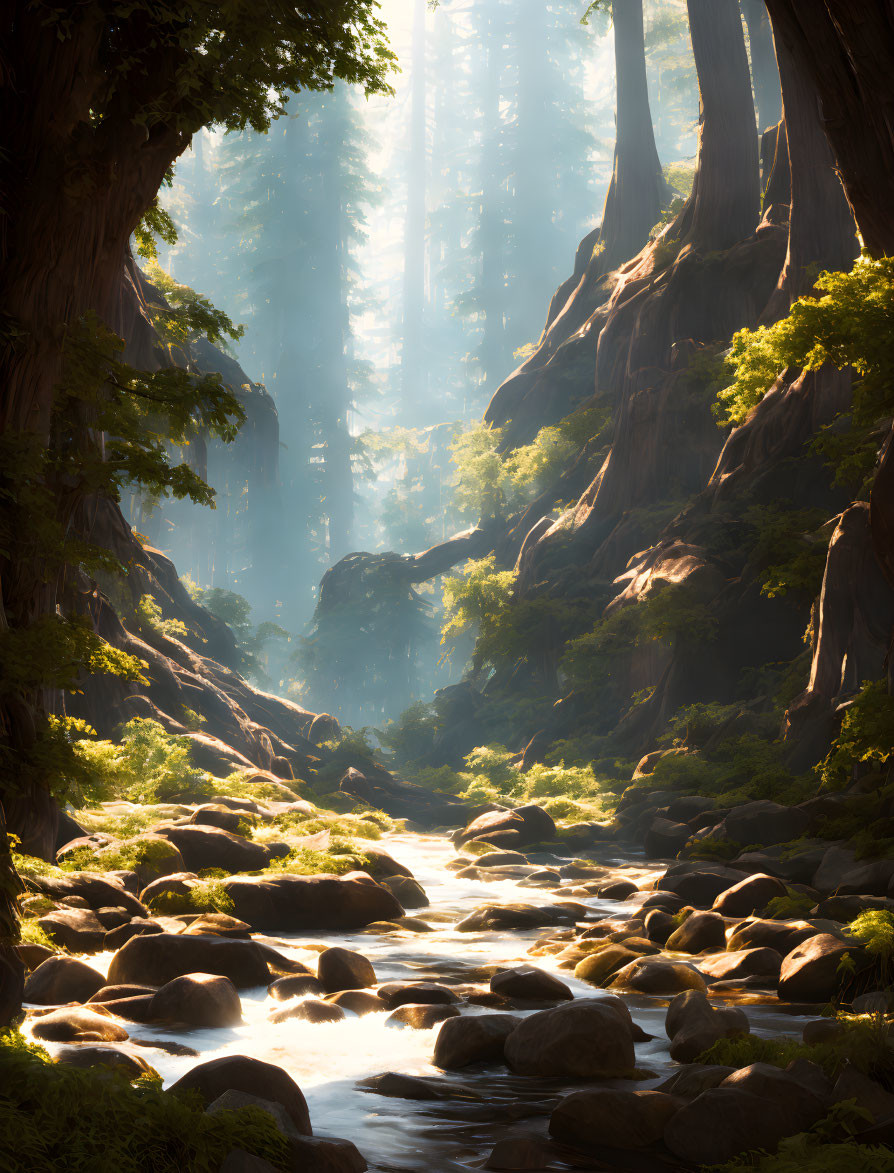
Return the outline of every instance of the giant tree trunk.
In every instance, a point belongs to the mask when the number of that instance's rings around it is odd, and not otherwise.
[[[866,248],[873,256],[894,255],[894,110],[894,18],[887,0],[864,0],[859,5],[846,0],[766,0],[778,42],[782,42],[813,81],[822,103],[822,117],[841,178]],[[870,497],[870,520],[875,551],[887,580],[894,586],[894,444],[890,435]]]
[[[821,122],[818,96],[813,80],[782,40],[778,56],[783,95],[784,120],[779,133],[785,135],[790,165],[791,193],[790,225],[787,255],[777,288],[763,316],[769,323],[787,314],[793,301],[812,290],[814,276],[821,270],[849,271],[858,251],[853,216],[836,170],[830,146]]]
[[[763,131],[779,122],[781,115],[782,103],[779,72],[777,66],[772,30],[764,0],[740,0],[748,32],[751,60],[752,78],[759,130]]]
[[[675,231],[685,244],[691,244],[705,252],[725,249],[752,234],[759,218],[760,194],[758,143],[749,70],[740,15],[736,0],[688,0],[690,31],[699,84],[700,114],[698,165],[690,202]]]
[[[588,359],[578,353],[578,341],[591,354],[594,340],[583,337],[587,321],[612,292],[606,276],[640,251],[658,220],[668,194],[656,148],[648,94],[645,58],[642,0],[615,0],[613,8],[616,73],[616,141],[613,174],[605,202],[601,227],[587,234],[578,249],[572,274],[554,294],[538,349],[496,390],[484,418],[498,428],[511,419],[518,434],[511,437],[513,443],[523,443],[533,438],[518,423],[522,399],[528,399],[527,407],[543,397],[552,382],[564,383],[563,375],[550,370],[563,347],[570,345],[568,364],[575,369]],[[549,415],[559,419],[574,407],[561,392],[555,397],[562,406]]]

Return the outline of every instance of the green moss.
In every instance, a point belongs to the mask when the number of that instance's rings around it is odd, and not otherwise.
[[[159,1080],[143,1077],[132,1085],[118,1074],[55,1065],[43,1049],[29,1043],[17,1032],[0,1032],[0,1167],[12,1173],[52,1173],[63,1169],[76,1173],[171,1173],[216,1173],[226,1154],[237,1147],[264,1158],[280,1170],[289,1169],[287,1142],[268,1113],[253,1108],[207,1116],[198,1095],[176,1096],[162,1091]]]
[[[20,922],[19,931],[21,943],[39,945],[56,952],[64,951],[60,946],[52,941],[35,919],[27,918]]]
[[[783,1140],[776,1154],[757,1153],[747,1155],[725,1164],[711,1167],[715,1173],[737,1173],[748,1170],[758,1173],[858,1173],[894,1173],[894,1154],[887,1148],[855,1144],[850,1141],[827,1143],[806,1133]]]
[[[787,895],[773,898],[762,912],[764,916],[771,919],[787,920],[804,918],[810,913],[815,904],[813,899],[791,888],[787,888]]]
[[[767,1039],[752,1035],[721,1039],[698,1057],[698,1062],[742,1068],[759,1061],[783,1068],[798,1058],[806,1058],[820,1066],[829,1078],[834,1078],[844,1062],[848,1061],[862,1073],[877,1080],[887,1087],[894,1087],[894,1051],[891,1047],[887,1024],[861,1017],[844,1016],[839,1019],[845,1028],[840,1036],[830,1041],[808,1045],[796,1039],[786,1038]]]

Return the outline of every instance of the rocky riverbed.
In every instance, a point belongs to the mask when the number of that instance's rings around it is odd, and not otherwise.
[[[821,1045],[843,1029],[825,1013],[840,979],[841,957],[860,953],[837,921],[775,921],[752,916],[784,888],[776,878],[709,864],[661,863],[606,842],[569,855],[567,849],[475,852],[440,834],[391,833],[373,846],[380,883],[361,871],[342,876],[234,876],[226,880],[236,914],[155,914],[152,893],[189,886],[189,873],[173,873],[141,888],[132,874],[72,875],[62,882],[35,877],[29,885],[51,895],[56,907],[40,919],[68,941],[69,953],[48,957],[38,945],[22,946],[30,965],[25,1030],[64,1063],[129,1065],[132,1077],[149,1066],[169,1085],[200,1085],[213,1111],[260,1100],[306,1102],[315,1136],[346,1139],[303,1153],[296,1168],[414,1173],[482,1168],[663,1170],[720,1162],[812,1127],[837,1101],[854,1100],[863,1108],[865,1141],[886,1141],[894,1098],[846,1061],[830,1071],[800,1054],[794,1065],[700,1063],[701,1055],[721,1038],[805,1039]],[[304,1132],[300,1110],[285,1102],[284,1129]],[[243,1070],[238,1055],[273,1066]],[[262,1168],[233,1159],[226,1172]],[[284,1071],[302,1091],[278,1085]]]

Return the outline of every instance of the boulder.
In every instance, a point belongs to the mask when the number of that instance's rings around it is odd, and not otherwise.
[[[848,1061],[846,1061],[831,1091],[830,1102],[834,1104],[844,1101],[855,1100],[858,1107],[868,1112],[876,1123],[894,1119],[894,1096],[877,1082],[863,1074]]]
[[[202,973],[191,973],[173,979],[161,987],[154,996],[149,1009],[150,1017],[155,1020],[170,1022],[197,1028],[214,1028],[234,1026],[242,1022],[242,1011],[240,999],[234,984],[226,977]]]
[[[128,923],[106,932],[103,944],[104,951],[117,951],[133,937],[164,932],[163,927],[158,921],[151,918],[136,918]]]
[[[340,1006],[315,998],[307,998],[302,1001],[279,1010],[274,1011],[269,1015],[271,1023],[279,1023],[292,1019],[298,1019],[318,1024],[341,1021],[345,1018],[345,1012]]]
[[[693,954],[712,949],[723,948],[726,943],[725,921],[717,912],[692,912],[668,938],[665,944],[667,950]]]
[[[730,1066],[690,1063],[672,1072],[671,1076],[662,1082],[655,1090],[683,1099],[693,1099],[706,1090],[719,1086],[727,1076],[733,1073],[736,1069]]]
[[[744,1035],[749,1033],[748,1019],[740,1009],[733,1007],[714,1008],[702,992],[690,990],[676,996],[669,1004],[666,1020],[666,1032],[671,1040],[670,1055],[675,1061],[683,1063],[693,1062],[701,1054],[721,1038]]]
[[[410,1003],[401,1005],[389,1015],[384,1024],[389,1027],[420,1029],[428,1029],[453,1017],[459,1016],[460,1012],[455,1005],[431,1004],[414,1004]]]
[[[483,1167],[487,1170],[510,1171],[514,1172],[527,1170],[540,1171],[550,1168],[555,1154],[551,1147],[533,1135],[521,1137],[511,1137],[498,1141],[492,1150]]]
[[[103,947],[106,929],[92,909],[69,908],[71,909],[57,909],[37,919],[37,923],[51,941],[65,949],[77,953],[91,953],[100,951]]]
[[[482,1014],[448,1019],[442,1026],[437,1037],[433,1059],[434,1065],[446,1070],[462,1069],[474,1063],[503,1061],[505,1041],[522,1021],[517,1017],[505,1014]]]
[[[317,976],[327,994],[341,991],[365,989],[374,986],[377,981],[376,974],[370,962],[361,954],[339,947],[334,947],[325,950],[319,955]]]
[[[216,1098],[205,1110],[208,1115],[215,1115],[223,1111],[236,1111],[246,1108],[256,1108],[266,1112],[273,1118],[279,1131],[289,1137],[301,1135],[282,1105],[246,1092],[233,1089],[229,1089]]]
[[[596,890],[596,895],[602,899],[607,899],[623,901],[634,895],[638,890],[636,885],[632,881],[620,879],[599,885]]]
[[[152,1021],[151,1009],[154,992],[153,993],[110,999],[102,1003],[104,1009],[120,1018],[141,1023],[148,1023]]]
[[[550,1117],[549,1133],[559,1141],[585,1150],[604,1147],[627,1149],[647,1146],[661,1140],[666,1125],[681,1105],[680,1101],[669,1095],[656,1091],[644,1091],[609,1088],[598,1088],[573,1093],[560,1101]]]
[[[664,944],[678,926],[674,915],[659,908],[654,908],[645,915],[644,930],[648,938],[658,944]]]
[[[785,885],[778,879],[766,874],[759,873],[747,877],[723,892],[714,900],[713,909],[724,917],[746,917],[763,910],[772,899],[786,896],[787,892]]]
[[[234,917],[218,912],[208,912],[202,914],[195,920],[190,923],[184,931],[185,935],[211,935],[240,940],[250,940],[250,926]]]
[[[458,846],[473,840],[492,842],[502,847],[521,847],[529,844],[554,840],[557,833],[555,822],[543,809],[534,803],[507,811],[494,811],[481,815],[468,824],[458,835],[456,841]]]
[[[439,1085],[439,1081],[425,1079],[396,1072],[385,1072],[356,1081],[357,1086],[365,1091],[384,1096],[419,1101],[429,1101],[450,1098],[450,1089]]]
[[[405,909],[416,909],[429,906],[429,900],[423,888],[413,877],[401,876],[392,876],[379,879],[379,883],[391,893]]]
[[[108,973],[109,984],[142,982],[160,987],[175,978],[189,973],[205,973],[229,978],[238,989],[269,984],[270,971],[256,942],[207,937],[193,937],[163,933],[133,937],[113,956]]]
[[[803,942],[784,957],[781,966],[778,993],[781,1000],[793,1002],[829,1002],[837,997],[846,981],[837,973],[843,957],[848,953],[856,963],[862,958],[862,952],[858,946],[846,942],[828,933],[820,933]]]
[[[658,816],[653,818],[644,837],[644,853],[649,858],[674,858],[692,835],[692,828],[684,823],[679,823],[663,817]]]
[[[186,869],[196,872],[209,868],[219,868],[228,873],[253,871],[265,867],[268,861],[268,854],[263,846],[216,827],[192,825],[182,826],[163,824],[155,828],[156,833],[172,842],[179,849]]]
[[[176,911],[187,913],[194,911],[191,895],[201,882],[195,872],[181,870],[158,878],[150,882],[141,890],[140,899],[145,906],[150,909],[157,907],[161,912]]]
[[[412,783],[399,781],[382,769],[371,769],[364,773],[351,766],[339,781],[339,790],[395,818],[404,818],[428,828],[440,826],[454,826],[468,818],[468,808],[458,798]]]
[[[290,975],[277,979],[268,986],[268,994],[277,1001],[284,1001],[299,996],[309,994],[322,996],[325,992],[323,985],[318,979],[311,974],[305,975]]]
[[[351,930],[361,928],[375,921],[390,920],[403,915],[404,910],[392,893],[367,877],[324,875],[303,876],[285,874],[258,878],[241,876],[223,881],[223,885],[234,904],[234,914],[257,930],[295,931],[309,929]]]
[[[823,1098],[803,1082],[794,1064],[791,1071],[784,1071],[774,1065],[765,1063],[754,1063],[729,1074],[720,1086],[746,1092],[783,1107],[789,1122],[789,1133],[805,1131],[825,1114],[826,1108]],[[828,1084],[818,1067],[817,1072],[822,1082]]]
[[[508,865],[526,865],[528,861],[527,856],[520,852],[514,851],[495,851],[487,853],[476,859],[476,865],[480,868],[502,867]]]
[[[520,1074],[588,1078],[617,1078],[629,1075],[635,1065],[633,1044],[629,1024],[615,1006],[609,1005],[610,999],[584,999],[535,1013],[524,1019],[506,1039],[504,1051],[509,1068]]]
[[[735,927],[727,940],[727,948],[730,953],[752,948],[769,948],[775,950],[784,956],[804,941],[817,934],[817,930],[805,921],[783,921],[756,919],[751,919]]]
[[[578,962],[574,969],[574,977],[601,986],[615,973],[636,960],[640,954],[618,943],[612,943],[588,955]]]
[[[703,1092],[679,1110],[666,1125],[663,1141],[673,1154],[682,1160],[698,1165],[711,1165],[729,1161],[742,1152],[761,1149],[773,1152],[784,1137],[797,1130],[791,1126],[785,1106],[736,1088],[719,1086]]]
[[[492,992],[511,999],[537,1002],[571,1000],[574,996],[568,986],[552,975],[533,966],[521,965],[516,967],[500,971],[491,977],[490,988]]]
[[[84,1008],[71,1008],[67,1007],[49,1013],[33,1020],[32,1033],[35,1038],[43,1040],[69,1042],[81,1041],[112,1042],[128,1040],[128,1032],[111,1018]]]
[[[631,989],[639,992],[658,995],[674,995],[687,990],[707,991],[705,981],[697,969],[688,963],[649,957],[641,957],[616,972],[610,983],[611,987]]]
[[[884,897],[857,895],[828,897],[820,902],[815,910],[821,917],[848,924],[865,911],[881,911],[894,912],[894,900],[889,897]]]
[[[59,1049],[54,1060],[61,1065],[83,1069],[92,1068],[106,1068],[114,1071],[128,1080],[132,1080],[144,1075],[158,1076],[156,1070],[142,1058],[114,1047],[80,1045]]]
[[[248,813],[232,810],[218,804],[204,804],[196,809],[189,820],[190,824],[215,827],[238,835],[242,823]]]
[[[697,907],[706,908],[711,906],[718,895],[742,879],[742,873],[724,865],[699,862],[675,864],[656,883],[656,888],[675,893],[687,904]]]
[[[52,955],[35,968],[25,981],[23,1000],[27,1003],[48,1005],[72,1002],[85,1002],[106,984],[106,979],[96,970],[78,959],[64,955]]]
[[[727,814],[719,826],[717,837],[746,845],[771,846],[797,839],[806,833],[810,824],[810,815],[797,807],[783,806],[768,799],[754,801],[734,807]]]
[[[455,1004],[460,1000],[449,987],[431,982],[390,982],[379,987],[377,995],[388,1010],[406,1004]]]
[[[378,1013],[385,1010],[383,1003],[374,992],[366,990],[345,990],[327,996],[325,1000],[349,1012],[362,1016],[371,1013]]]
[[[302,1135],[310,1136],[312,1132],[306,1101],[298,1085],[280,1068],[253,1058],[241,1055],[227,1055],[195,1066],[168,1088],[169,1095],[196,1089],[207,1106],[229,1089],[247,1092],[275,1102],[283,1106],[292,1122]]]
[[[836,890],[836,896],[861,895],[883,897],[887,896],[894,877],[894,860],[877,860],[872,862],[862,864],[844,874]]]
[[[510,904],[506,905],[482,905],[456,924],[455,928],[462,932],[478,932],[533,928],[554,925],[565,919],[573,919],[568,915],[562,916],[561,911],[552,905],[542,906],[534,906],[522,904]]]
[[[831,846],[826,851],[810,882],[813,888],[825,895],[835,894],[845,875],[852,871],[859,866],[853,849],[837,846]]]
[[[59,955],[53,949],[37,944],[22,942],[14,947],[17,955],[27,971],[33,971],[46,960],[51,957]]]
[[[129,892],[121,879],[111,873],[100,875],[87,872],[74,872],[62,877],[34,875],[25,879],[25,887],[32,892],[38,892],[56,900],[72,897],[80,897],[91,908],[121,906],[133,916],[143,917],[147,915],[147,909]]]
[[[710,981],[727,981],[756,976],[774,980],[778,978],[782,960],[781,954],[771,948],[754,948],[720,953],[699,957],[699,970]]]
[[[104,985],[88,999],[88,1003],[106,1003],[126,998],[143,996],[147,995],[152,996],[157,992],[155,987],[138,984]]]
[[[141,889],[157,878],[173,873],[182,872],[185,868],[184,860],[177,846],[165,837],[151,832],[147,832],[121,842],[117,848],[135,848],[138,855],[134,870]]]

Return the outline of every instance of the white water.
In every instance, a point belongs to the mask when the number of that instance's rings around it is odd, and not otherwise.
[[[294,1018],[272,1025],[267,1015],[284,1004],[272,1001],[263,987],[241,992],[244,1024],[232,1029],[176,1031],[129,1023],[130,1035],[141,1040],[182,1043],[201,1053],[201,1060],[142,1045],[132,1048],[158,1070],[167,1085],[199,1062],[227,1054],[247,1054],[283,1067],[306,1094],[315,1133],[352,1139],[376,1173],[445,1173],[479,1167],[497,1138],[514,1133],[544,1129],[550,1102],[573,1085],[512,1076],[500,1065],[447,1074],[430,1065],[438,1026],[426,1031],[385,1027],[388,1011],[319,1025]],[[434,927],[433,933],[358,933],[307,932],[277,938],[278,949],[314,968],[318,949],[340,944],[370,958],[380,982],[398,979],[488,983],[483,967],[526,962],[556,974],[579,996],[598,997],[598,991],[559,968],[551,955],[528,957],[527,950],[547,929],[477,933],[456,932],[453,926],[478,905],[517,902],[542,906],[564,898],[541,888],[524,887],[513,881],[485,882],[458,877],[443,865],[456,857],[453,847],[444,837],[405,834],[386,837],[381,846],[412,871],[426,891],[432,906],[411,912]],[[627,1000],[635,1020],[654,1039],[636,1045],[637,1066],[655,1075],[637,1087],[650,1088],[672,1069],[664,1027],[666,1000],[631,995]],[[357,1079],[387,1071],[436,1077],[472,1094],[472,1099],[418,1102],[375,1095],[356,1087]],[[746,1007],[755,1034],[797,1034],[803,1023],[769,1006]],[[616,856],[606,847],[597,862],[611,868],[615,874],[641,883],[663,869]],[[594,917],[629,915],[634,905],[575,896]],[[84,958],[105,973],[111,953]],[[464,1014],[494,1012],[474,1006],[462,1008]]]

